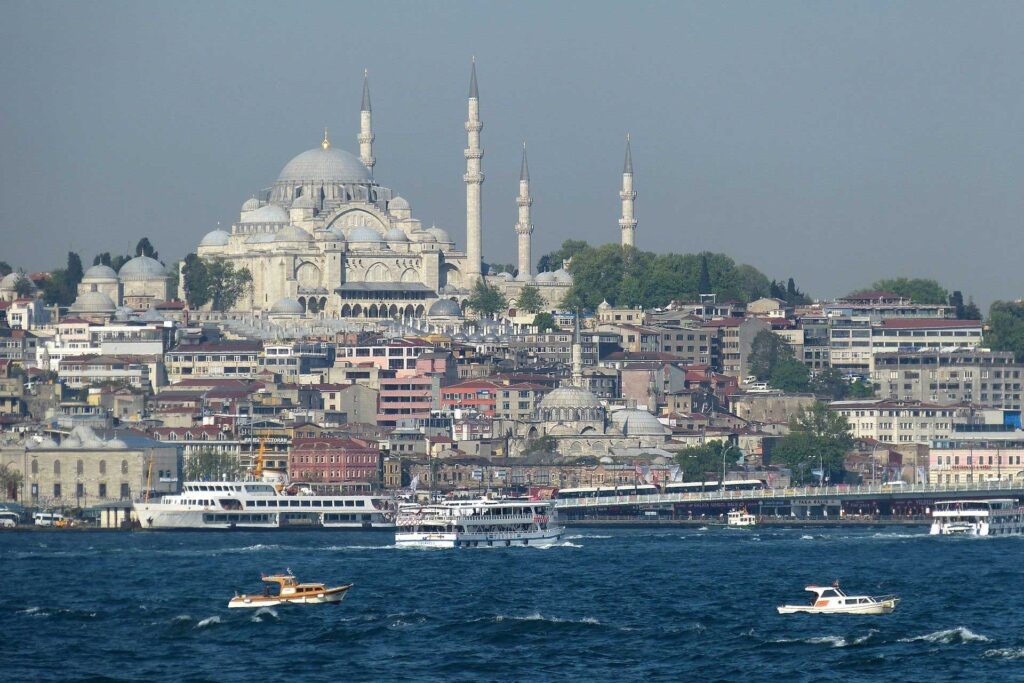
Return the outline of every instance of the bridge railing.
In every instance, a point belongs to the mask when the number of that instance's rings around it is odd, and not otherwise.
[[[1008,480],[950,484],[907,484],[898,486],[874,485],[841,485],[818,487],[813,486],[746,490],[647,494],[585,498],[560,499],[555,502],[558,509],[589,507],[658,504],[684,502],[711,502],[727,500],[742,501],[761,501],[773,499],[826,498],[863,498],[881,495],[894,498],[911,497],[915,494],[936,494],[944,497],[950,494],[972,494],[1013,491],[1024,493],[1024,482]]]

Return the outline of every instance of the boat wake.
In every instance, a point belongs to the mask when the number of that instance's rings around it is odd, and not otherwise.
[[[984,651],[984,656],[987,658],[994,658],[1012,660],[1017,660],[1024,659],[1024,648],[999,648]]]
[[[57,609],[35,606],[18,611],[17,613],[40,618],[51,617],[66,617],[74,619],[92,619],[97,617],[97,613],[81,610],[67,609],[61,608]]]
[[[944,644],[960,644],[974,642],[990,642],[990,638],[984,635],[973,632],[968,627],[960,626],[952,629],[948,629],[909,638],[903,638],[898,641],[907,643],[918,642],[926,642]]]
[[[537,622],[539,621],[556,624],[574,624],[601,625],[600,621],[593,617],[585,616],[579,619],[566,619],[555,617],[548,617],[543,615],[537,612],[524,616],[506,615],[499,614],[490,619],[495,623],[501,623],[506,621],[517,622]]]
[[[871,629],[865,634],[859,636],[853,637],[834,635],[819,636],[800,639],[782,639],[770,641],[776,644],[797,644],[828,645],[833,648],[843,648],[863,645],[873,638],[878,631],[875,629]]]
[[[218,624],[222,623],[220,616],[215,615],[206,618],[202,620],[197,623],[195,628],[206,628]]]
[[[597,539],[610,539],[613,537],[609,535],[585,534],[575,534],[577,535],[572,535],[564,536],[565,540]]]

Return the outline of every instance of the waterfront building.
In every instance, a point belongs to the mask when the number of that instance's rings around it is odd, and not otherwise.
[[[902,401],[883,399],[833,401],[829,406],[831,410],[847,418],[851,428],[851,435],[857,439],[870,439],[889,444],[920,443],[928,444],[934,441],[950,439],[957,426],[973,424],[981,421],[974,408],[967,405],[945,405],[915,401]]]
[[[940,439],[933,442],[929,454],[928,482],[932,484],[951,485],[990,481],[1020,480],[1024,475],[1024,433],[1018,430],[994,431],[956,432],[946,439]]]
[[[871,381],[878,387],[879,397],[909,401],[928,401],[943,404],[972,403],[982,407],[1021,410],[1021,389],[1024,364],[1015,362],[1013,352],[996,352],[977,349],[935,350],[922,351],[902,351],[874,354]]]

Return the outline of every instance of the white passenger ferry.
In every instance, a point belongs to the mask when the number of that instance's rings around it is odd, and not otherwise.
[[[940,535],[999,536],[1024,534],[1024,508],[1019,505],[1015,499],[987,499],[983,500],[967,500],[936,502],[932,515],[934,519],[929,534]]]
[[[535,501],[524,499],[483,499],[453,500],[430,504],[404,504],[400,506],[397,517],[396,546],[403,547],[454,548],[465,547],[549,547],[562,538],[565,529],[558,524],[553,501]]]
[[[185,483],[181,494],[164,496],[158,500],[140,501],[133,504],[135,515],[143,529],[275,529],[298,528],[363,529],[394,529],[393,507],[389,498],[367,495],[314,495],[303,489],[261,481],[196,481]]]

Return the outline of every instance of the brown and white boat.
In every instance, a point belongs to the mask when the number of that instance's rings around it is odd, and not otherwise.
[[[339,604],[353,584],[327,588],[323,583],[301,583],[290,573],[284,574],[263,575],[262,580],[267,584],[263,594],[237,594],[229,601],[228,608],[255,608],[279,605],[287,603],[298,604]]]

